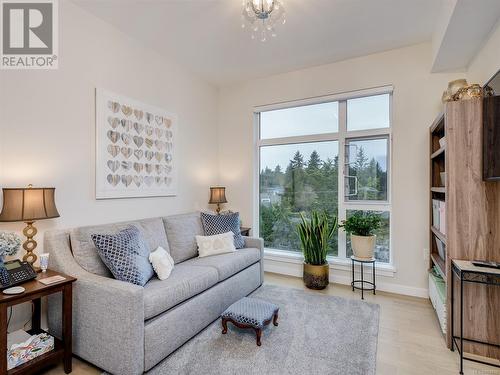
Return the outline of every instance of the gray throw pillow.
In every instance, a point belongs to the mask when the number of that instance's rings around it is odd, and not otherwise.
[[[134,226],[131,226],[114,234],[92,234],[91,237],[97,249],[98,254],[116,279],[138,285],[143,286],[150,280],[154,273],[154,271],[149,261],[149,250],[138,228]]]
[[[231,213],[219,215],[215,215],[202,212],[201,215],[201,219],[203,226],[206,237],[207,236],[226,233],[232,231],[234,235],[234,244],[237,249],[244,248],[244,240],[241,234],[240,229],[240,220],[239,213]]]

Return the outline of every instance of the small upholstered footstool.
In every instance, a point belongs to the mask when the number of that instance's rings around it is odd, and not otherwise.
[[[222,320],[222,334],[227,334],[227,322],[232,322],[236,327],[243,328],[254,329],[256,334],[256,342],[258,346],[261,346],[261,341],[262,329],[266,326],[273,320],[274,326],[278,326],[278,313],[279,309],[277,305],[254,298],[244,297],[233,304],[223,312],[221,316]]]

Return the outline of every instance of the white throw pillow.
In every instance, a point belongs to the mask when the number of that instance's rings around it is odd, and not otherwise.
[[[159,246],[155,251],[151,252],[149,256],[149,260],[151,263],[153,268],[157,275],[160,280],[164,280],[169,277],[174,267],[174,260],[166,250]]]
[[[198,247],[199,257],[204,257],[212,255],[220,254],[224,253],[235,252],[236,250],[234,243],[234,232],[228,232],[226,233],[209,236],[201,236],[197,235],[196,240]]]

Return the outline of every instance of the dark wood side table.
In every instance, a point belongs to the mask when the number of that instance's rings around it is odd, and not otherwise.
[[[241,227],[240,230],[240,232],[242,236],[246,236],[249,237],[250,235],[251,228],[249,227]]]
[[[27,282],[20,285],[26,289],[24,293],[16,295],[6,295],[0,292],[0,375],[29,374],[39,373],[43,368],[57,363],[62,360],[64,365],[64,370],[68,375],[72,370],[72,283],[77,280],[72,277],[50,270],[44,273],[39,273],[36,279]],[[33,305],[32,329],[27,333],[32,334],[38,334],[44,332],[41,327],[41,297],[43,297],[57,292],[61,292],[63,297],[62,308],[62,341],[54,337],[54,349],[24,364],[7,371],[7,332],[8,308],[21,303],[32,301]],[[42,284],[37,280],[57,275],[65,277],[65,280],[49,285]]]

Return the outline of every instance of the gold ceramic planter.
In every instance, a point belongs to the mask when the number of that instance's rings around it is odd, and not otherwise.
[[[311,289],[321,290],[327,287],[329,283],[329,264],[319,265],[313,265],[304,263],[303,268],[303,279],[306,286]]]

